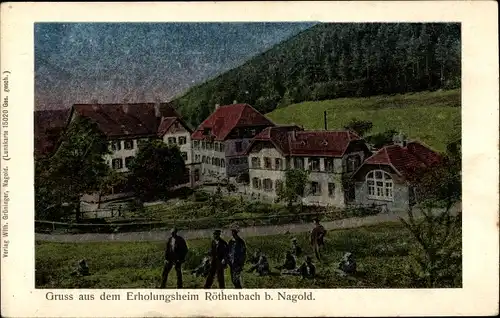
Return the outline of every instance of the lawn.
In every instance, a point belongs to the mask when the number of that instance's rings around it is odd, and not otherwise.
[[[410,260],[409,252],[412,244],[408,231],[397,222],[355,229],[333,231],[328,233],[323,262],[316,262],[318,277],[313,280],[303,280],[298,277],[280,276],[275,269],[273,275],[261,277],[245,272],[243,276],[244,287],[249,288],[395,288],[412,287],[412,282],[404,272]],[[160,242],[59,243],[36,242],[35,252],[36,288],[155,288],[159,283],[162,268],[164,243]],[[278,236],[252,237],[246,239],[249,254],[258,247],[267,255],[272,269],[280,263],[285,251],[290,246],[291,234]],[[349,251],[354,253],[357,259],[360,275],[355,279],[344,278],[335,274],[334,270],[343,253]],[[196,266],[209,248],[209,239],[188,240],[190,251],[183,269],[188,271]],[[81,278],[69,276],[78,260],[86,258],[92,275]],[[187,288],[203,288],[204,279],[195,277],[185,271],[183,285]],[[311,255],[312,251],[307,243],[307,234],[296,235],[306,254]],[[175,287],[175,271],[169,277],[168,287]],[[226,271],[226,287],[232,288],[228,271]]]
[[[404,132],[409,138],[418,140],[440,151],[444,151],[451,135],[460,135],[461,125],[461,99],[460,90],[450,90],[448,91],[424,92],[390,96],[377,96],[366,98],[346,98],[313,102],[305,102],[278,109],[266,115],[275,122],[279,124],[295,124],[302,125],[307,129],[324,129],[324,123],[323,112],[327,111],[328,129],[340,129],[353,118],[370,121],[374,124],[371,134],[380,133],[390,129]]]

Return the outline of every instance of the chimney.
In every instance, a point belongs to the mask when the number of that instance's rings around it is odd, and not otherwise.
[[[159,118],[162,117],[161,114],[160,106],[161,106],[160,102],[156,102],[154,105],[155,115],[155,117]]]
[[[122,107],[124,113],[128,114],[129,110],[129,104],[123,104]]]
[[[237,101],[235,100],[233,100],[233,104],[237,104]]]
[[[216,105],[215,103],[215,110],[217,110],[220,106],[221,105],[217,103]]]
[[[324,127],[325,131],[329,130],[327,128],[327,111],[324,111]]]

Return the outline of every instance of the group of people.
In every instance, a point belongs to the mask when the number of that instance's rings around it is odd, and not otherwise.
[[[238,227],[231,227],[232,238],[227,242],[221,238],[221,230],[214,230],[210,249],[203,258],[200,265],[190,272],[196,276],[206,277],[204,288],[211,288],[216,276],[219,288],[225,288],[224,270],[229,266],[231,281],[235,288],[242,289],[241,277],[245,264],[250,263],[249,272],[255,272],[261,276],[269,275],[271,271],[266,255],[258,249],[247,261],[247,247],[245,242],[239,235]],[[165,250],[165,259],[160,288],[165,288],[170,271],[175,268],[177,276],[177,288],[183,288],[182,271],[181,266],[185,261],[188,251],[186,241],[178,235],[178,231],[175,227],[171,232],[171,236],[168,240]],[[310,256],[306,256],[304,263],[297,267],[297,260],[302,254],[302,250],[295,237],[291,245],[291,249],[286,252],[283,264],[276,267],[284,275],[297,275],[306,278],[313,278],[316,274],[316,269]],[[325,229],[316,218],[314,228],[311,233],[310,243],[317,259],[321,261],[321,250],[324,245]]]

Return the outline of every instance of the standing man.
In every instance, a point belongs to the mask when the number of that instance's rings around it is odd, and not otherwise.
[[[231,230],[233,238],[229,242],[229,256],[228,254],[230,270],[231,278],[233,284],[236,289],[242,289],[241,280],[241,273],[246,260],[246,245],[243,239],[238,235],[239,231],[237,227],[233,227]]]
[[[162,280],[160,288],[165,288],[170,270],[174,267],[176,272],[177,278],[177,288],[182,288],[183,286],[181,266],[184,261],[188,251],[188,248],[186,242],[182,237],[177,235],[178,231],[175,227],[171,230],[171,236],[168,241],[166,247],[165,252],[165,256],[164,267],[162,275]]]
[[[220,290],[225,288],[224,272],[227,262],[227,258],[228,246],[226,242],[221,238],[221,230],[215,230],[213,234],[213,239],[211,243],[211,249],[210,254],[211,260],[210,265],[210,269],[204,288],[207,289],[211,288],[216,274]]]
[[[325,228],[321,225],[318,218],[317,218],[313,221],[315,222],[315,226],[311,233],[311,244],[315,253],[317,259],[320,260],[321,258],[320,248],[324,246],[324,237],[326,233],[326,232]]]

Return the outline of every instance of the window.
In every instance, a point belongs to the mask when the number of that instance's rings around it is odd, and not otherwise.
[[[264,168],[269,170],[272,169],[271,159],[267,157],[264,157]]]
[[[335,195],[335,184],[333,183],[328,183],[328,193],[329,197],[334,197]]]
[[[216,142],[214,144],[214,149],[215,151],[219,151],[219,144],[220,143]]]
[[[203,135],[210,135],[211,131],[210,128],[204,128],[203,131]]]
[[[356,155],[348,157],[347,162],[347,170],[348,172],[352,172],[356,170],[359,166],[361,162],[360,156],[359,155]]]
[[[294,168],[297,169],[304,169],[304,158],[299,157],[295,157],[294,160]]]
[[[219,158],[215,158],[215,165],[219,167],[220,167],[220,159]]]
[[[112,165],[113,169],[122,169],[123,165],[122,159],[120,158],[116,158],[118,159],[113,159],[112,161]]]
[[[201,142],[202,149],[206,149],[206,142],[204,141]]]
[[[251,160],[251,164],[252,168],[257,169],[261,168],[260,167],[260,158],[256,157],[252,157]]]
[[[259,185],[260,181],[259,183],[260,180],[257,178],[253,178],[252,181],[252,188],[257,189],[259,189]]]
[[[283,164],[282,159],[278,158],[275,158],[275,169],[278,170],[283,170]]]
[[[193,145],[194,149],[199,149],[199,141],[195,140],[194,142],[193,140]]]
[[[188,157],[187,152],[181,152],[181,155],[184,161],[187,161],[188,159]]]
[[[145,144],[148,140],[149,139],[140,139],[138,140],[137,141],[137,146],[140,147]]]
[[[379,170],[375,170],[368,173],[366,177],[366,181],[368,190],[368,198],[378,200],[386,200],[393,201],[393,182],[391,176],[387,173],[383,171]]]
[[[200,171],[199,169],[195,169],[194,174],[194,179],[195,181],[199,181],[200,177]]]
[[[181,136],[180,138],[179,136],[179,145],[183,145],[187,143],[186,139],[187,141],[186,137]]]
[[[124,149],[132,149],[134,148],[134,144],[133,140],[125,140],[124,143]]]
[[[211,165],[215,165],[215,161],[213,157],[212,156],[209,160],[209,162]]]
[[[265,179],[264,178],[263,183],[264,190],[269,192],[273,190],[273,183],[271,179]]]
[[[241,141],[237,141],[235,144],[235,149],[237,153],[238,153],[242,152],[242,143]]]
[[[206,156],[203,155],[202,158],[202,163],[206,163]]]
[[[221,152],[225,152],[225,147],[224,143],[220,143],[220,150]]]
[[[126,157],[125,160],[125,166],[128,168],[130,168],[134,158],[133,156],[128,156],[130,157]]]
[[[211,142],[207,142],[207,148],[208,150],[212,150],[213,148],[213,143]]]
[[[115,141],[113,142],[112,142],[111,146],[113,151],[116,151],[121,150],[121,141]]]
[[[275,183],[275,189],[277,193],[281,190],[283,189],[283,181],[279,180],[276,180]]]
[[[316,196],[321,194],[321,190],[320,183],[316,182],[311,182],[311,194]]]
[[[225,160],[223,159],[221,159],[221,167],[225,168]]]
[[[320,171],[320,159],[318,158],[309,158],[309,170],[314,171]]]
[[[250,132],[251,137],[254,137],[256,134],[256,129],[251,129]]]
[[[334,172],[334,159],[332,158],[326,158],[324,159],[325,161],[325,170],[328,172]]]
[[[241,157],[240,159],[240,163],[243,164],[248,164],[248,158],[246,157]]]
[[[168,140],[168,144],[176,144],[176,138],[174,137],[169,137]]]

